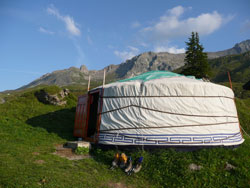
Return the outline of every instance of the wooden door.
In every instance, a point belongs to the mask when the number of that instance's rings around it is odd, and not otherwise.
[[[76,109],[75,122],[74,131],[74,135],[75,137],[79,137],[84,138],[86,135],[86,130],[85,132],[87,120],[87,113],[88,99],[88,95],[78,96],[78,101]]]

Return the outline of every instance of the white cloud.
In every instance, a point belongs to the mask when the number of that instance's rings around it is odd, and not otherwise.
[[[177,17],[183,14],[184,12],[184,7],[180,6],[175,7],[173,8],[168,10],[169,14],[172,15],[177,16]]]
[[[65,23],[66,28],[69,32],[71,34],[75,36],[80,36],[81,32],[79,28],[78,29],[78,24],[74,21],[73,17],[71,17],[68,15],[65,16],[60,14],[58,10],[53,6],[55,5],[50,5],[47,9],[48,14],[56,16],[57,18]]]
[[[139,45],[143,47],[145,47],[143,48],[150,46],[148,44],[144,42],[140,42]]]
[[[131,46],[128,46],[129,49],[133,52],[138,53],[139,51],[139,49],[135,47]]]
[[[131,24],[131,28],[137,28],[141,26],[141,24],[137,21],[136,21]]]
[[[52,35],[55,33],[53,32],[48,30],[42,27],[40,27],[39,30],[39,32]]]
[[[190,18],[180,19],[183,14],[187,9],[191,9],[191,7],[187,8],[185,8],[181,6],[178,6],[168,10],[164,15],[160,17],[159,21],[158,21],[150,26],[149,27],[145,27],[142,31],[142,33],[152,35],[154,40],[167,40],[172,39],[176,37],[188,36],[193,31],[197,32],[201,35],[207,35],[212,33],[218,29],[222,26],[222,24],[229,22],[233,17],[233,16],[224,17],[216,11],[215,11],[211,13],[203,13],[199,15],[196,17],[188,17]]]
[[[173,47],[163,46],[156,46],[153,51],[156,52],[167,52],[175,54],[184,53],[185,53],[185,49],[183,48],[178,48],[174,46]]]
[[[115,50],[114,53],[115,55],[124,61],[128,60],[129,59],[130,59],[135,56],[139,53],[139,49],[135,47],[131,46],[129,46],[128,45],[127,50],[121,51]]]

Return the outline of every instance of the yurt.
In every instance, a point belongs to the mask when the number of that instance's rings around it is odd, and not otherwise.
[[[235,104],[233,91],[227,87],[198,79],[166,71],[151,71],[128,79],[122,80],[90,90],[87,94],[78,98],[75,121],[74,136],[79,137],[87,141],[108,145],[117,145],[134,146],[138,145],[159,146],[179,146],[183,147],[188,146],[235,146],[244,142],[241,132]]]

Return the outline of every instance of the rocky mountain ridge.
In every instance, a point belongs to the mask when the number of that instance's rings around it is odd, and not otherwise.
[[[57,85],[61,86],[75,84],[80,84],[84,85],[87,84],[88,77],[91,76],[91,81],[101,81],[103,78],[103,72],[105,68],[106,74],[106,81],[113,81],[117,79],[122,79],[132,77],[139,74],[149,71],[156,70],[165,70],[172,71],[184,65],[185,54],[173,54],[166,52],[154,53],[156,52],[145,52],[134,57],[120,64],[116,65],[111,64],[103,69],[99,70],[88,70],[86,66],[82,64],[81,68],[71,67],[68,69],[54,71],[54,72],[46,74],[30,83],[20,88],[21,89],[33,87],[43,84],[48,85]],[[239,54],[250,51],[250,40],[246,40],[238,43],[232,48],[223,51],[213,52],[208,52],[207,54],[209,59],[217,58],[228,55]]]

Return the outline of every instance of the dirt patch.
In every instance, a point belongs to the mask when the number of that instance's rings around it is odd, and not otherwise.
[[[34,152],[31,154],[36,156],[40,154],[39,152]]]
[[[90,158],[92,157],[89,155],[79,155],[75,154],[73,150],[70,148],[66,147],[61,144],[59,145],[54,146],[56,147],[56,151],[53,154],[57,155],[61,157],[67,158],[69,160],[79,160],[83,159]]]
[[[110,184],[109,182],[107,186],[110,188],[129,188],[129,187],[125,185],[126,184],[120,182],[118,183],[110,182]]]
[[[35,161],[34,162],[34,163],[39,164],[44,164],[46,162],[43,160],[37,160]]]

